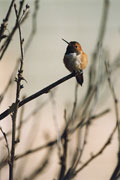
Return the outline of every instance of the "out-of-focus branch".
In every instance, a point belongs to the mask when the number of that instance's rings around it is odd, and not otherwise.
[[[80,125],[76,127],[78,128],[79,128],[80,131],[83,126],[87,127],[85,129],[85,133],[82,147],[79,149],[79,147],[77,147],[72,163],[70,167],[67,171],[66,174],[62,180],[66,180],[74,178],[76,175],[76,170],[79,164],[84,151],[87,144],[88,131],[92,122],[91,123],[92,119],[91,119],[92,117],[92,116],[87,118],[89,119],[85,121],[87,122],[84,122],[84,118],[83,117],[83,122],[81,119],[81,124],[78,124]],[[99,117],[103,115],[108,112],[109,112],[109,110],[105,110],[105,111],[95,116],[93,116],[93,119],[97,117]],[[75,130],[73,131],[68,132],[70,133],[76,132],[77,129],[75,127]],[[107,146],[106,144],[106,146],[100,154],[102,153]],[[86,164],[86,167],[88,164],[90,163]],[[98,156],[94,157],[95,158]]]
[[[53,139],[55,140],[50,141],[47,143],[41,146],[39,146],[36,148],[27,150],[27,151],[21,154],[15,156],[15,160],[17,160],[24,157],[32,154],[39,151],[44,149],[47,148],[48,148],[55,145],[57,143],[57,139]],[[92,117],[93,119],[93,120],[98,118],[111,111],[108,109],[96,115],[92,116],[90,120],[92,121]],[[5,161],[0,163],[0,169],[4,167],[7,163],[7,160],[5,160]],[[64,135],[64,133],[66,129],[66,126],[65,129],[64,129],[62,134],[61,135],[61,140]],[[77,130],[75,129],[74,131],[71,131],[68,133],[72,134]],[[82,126],[86,125],[87,122],[86,120],[86,123],[83,123]]]
[[[7,161],[8,159],[8,165],[10,162],[10,151],[8,142],[6,134],[0,126],[0,129],[2,133],[6,143],[6,147],[8,152],[8,156]]]
[[[88,87],[88,89],[86,95],[86,99],[87,97],[87,96],[89,93],[92,86],[97,83],[98,80],[96,79],[97,77],[97,75],[99,71],[99,69],[98,69],[99,67],[97,69],[97,63],[98,65],[99,61],[97,61],[97,59],[99,55],[100,50],[102,47],[103,42],[105,34],[106,27],[107,21],[108,16],[109,8],[110,1],[108,0],[104,0],[103,11],[101,21],[100,28],[98,36],[98,38],[95,49],[93,53],[92,60],[91,58],[91,63],[89,71],[89,79],[88,84],[89,82]],[[98,77],[99,79],[99,76]],[[97,91],[96,92],[97,94]]]
[[[84,120],[85,122],[85,120],[87,116],[86,116],[88,113],[89,109],[92,104],[92,99],[93,101],[96,90],[96,86],[92,87],[94,88],[91,88],[90,92],[88,94],[86,100],[85,98],[81,106],[81,104],[80,104],[77,109],[76,112],[76,116],[75,117],[76,119],[80,117],[79,123],[80,121],[80,124],[82,120],[82,124]]]
[[[77,156],[78,156],[76,159],[75,163],[74,164],[73,168],[76,169],[81,160],[81,158],[85,150],[85,148],[87,144],[88,133],[89,131],[88,132],[90,125],[89,123],[86,123],[85,129],[85,133],[83,143],[80,149],[78,146],[78,152],[79,152]]]
[[[105,65],[108,78],[109,87],[113,98],[115,111],[116,119],[117,128],[118,132],[118,142],[119,146],[118,151],[118,157],[117,164],[113,173],[110,179],[111,180],[115,180],[120,170],[120,125],[119,114],[118,101],[113,85],[111,79],[111,74],[110,69],[109,62],[105,61]]]
[[[46,87],[32,95],[19,102],[19,104],[18,108],[35,99],[40,96],[49,92],[49,91],[57,86],[62,83],[68,80],[69,79],[70,79],[75,76],[75,73],[74,72],[62,78]],[[14,106],[14,103],[10,108],[6,110],[1,114],[0,115],[0,120],[4,119],[5,117],[9,115],[12,111]]]
[[[32,153],[34,153],[40,150],[44,150],[42,149],[47,148],[50,146],[52,146],[57,143],[57,139],[56,139],[52,141],[51,141],[44,145],[36,148],[32,150],[29,150],[24,153],[20,155],[17,155],[15,159],[17,160],[18,159],[23,157]],[[92,117],[94,119],[96,119],[104,115],[110,111],[108,110],[106,110],[96,115],[91,117],[91,119],[92,121]],[[61,134],[61,139],[64,134],[64,130],[65,131],[64,129],[62,136]],[[74,130],[73,132],[69,132],[71,133],[75,132]]]
[[[27,123],[30,119],[30,118],[40,111],[41,109],[42,111],[42,108],[46,105],[48,101],[46,101],[37,106],[34,110],[29,113],[31,114],[27,114],[29,115],[24,119],[23,120],[21,126],[23,126],[23,124]],[[11,135],[11,131],[9,131],[6,133],[6,137],[7,136]],[[18,124],[17,130],[19,131],[20,126]],[[3,138],[4,137],[0,137],[0,142]]]
[[[109,62],[107,61],[105,61],[106,70],[108,78],[109,87],[113,98],[115,111],[116,118],[116,122],[118,126],[117,125],[118,131],[118,137],[119,149],[119,153],[120,151],[120,130],[119,115],[118,100],[118,99],[115,92],[111,79],[110,73],[110,69]]]
[[[35,0],[34,4],[34,8],[32,18],[32,29],[28,39],[25,45],[25,53],[26,51],[29,47],[32,41],[35,34],[36,34],[37,28],[37,19],[39,8],[39,6],[40,0]]]
[[[119,52],[117,56],[116,56],[111,64],[111,73],[114,72],[116,72],[116,69],[120,68],[120,54]]]
[[[39,167],[36,167],[34,171],[30,173],[31,174],[23,179],[27,180],[31,180],[35,179],[38,175],[42,174],[42,172],[46,169],[49,164],[50,158],[53,151],[53,149],[54,148],[50,147],[47,152],[42,161],[43,162],[39,162],[41,163],[37,166]]]
[[[67,160],[67,155],[68,141],[68,129],[66,129],[62,140],[63,152],[63,153],[60,158],[60,164],[61,166],[59,174],[58,180],[62,180],[64,176],[66,170]]]
[[[76,83],[75,90],[74,100],[72,112],[71,116],[69,121],[71,122],[68,122],[73,124],[74,119],[75,120],[76,111],[78,98],[78,83]]]
[[[110,176],[110,180],[119,180],[120,174],[120,154],[119,152],[118,157],[119,159],[117,164],[113,172],[111,178]]]
[[[112,131],[112,132],[109,137],[105,143],[98,152],[90,157],[81,167],[76,170],[75,174],[76,174],[82,170],[92,161],[101,154],[102,154],[104,150],[105,150],[108,145],[110,145],[114,134],[115,134],[117,128],[117,124],[116,124],[113,130]]]
[[[100,113],[96,115],[94,115],[88,118],[86,122],[84,122],[85,118],[83,117],[81,120],[75,127],[70,130],[71,133],[75,131],[76,131],[76,128],[77,130],[80,126],[80,128],[84,126],[88,123],[90,124],[94,121],[92,120],[95,120],[104,115],[105,115],[105,114],[110,112],[110,109],[105,109],[107,110],[103,111]]]
[[[47,148],[48,148],[55,145],[57,143],[57,139],[56,139],[52,141],[51,141],[46,144],[42,146],[40,146],[36,148],[28,150],[26,152],[19,155],[17,155],[15,156],[15,160],[17,160],[24,157],[39,151],[44,149]]]
[[[101,22],[100,28],[99,32],[98,39],[97,43],[101,43],[100,44],[103,42],[106,28],[107,21],[109,8],[110,1],[108,0],[104,0],[103,10]]]
[[[77,170],[70,168],[66,174],[66,175],[63,179],[63,180],[67,180],[71,178],[72,177],[73,178],[74,177],[82,170],[86,167],[88,167],[86,166],[90,163],[96,158],[103,153],[103,151],[108,147],[106,146],[110,145],[114,134],[115,133],[117,128],[117,123],[109,137],[105,143],[97,153],[93,155],[79,168]]]

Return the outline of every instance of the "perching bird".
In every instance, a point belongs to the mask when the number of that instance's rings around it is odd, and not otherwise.
[[[88,58],[86,54],[87,53],[84,53],[82,49],[80,44],[79,43],[75,41],[71,41],[70,43],[63,39],[61,40],[65,41],[68,45],[64,56],[64,59],[63,60],[66,67],[70,72],[75,72],[76,79],[78,83],[82,86],[84,80],[83,79],[83,69],[85,69],[88,63]]]

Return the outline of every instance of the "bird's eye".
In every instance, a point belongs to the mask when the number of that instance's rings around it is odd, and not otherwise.
[[[78,46],[75,46],[76,49]]]

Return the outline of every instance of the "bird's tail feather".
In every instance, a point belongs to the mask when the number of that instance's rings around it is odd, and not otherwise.
[[[79,85],[80,83],[81,87],[84,81],[83,76],[83,71],[81,70],[82,71],[78,71],[76,74],[76,79]]]

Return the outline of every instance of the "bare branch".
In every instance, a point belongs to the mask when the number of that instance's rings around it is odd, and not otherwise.
[[[62,78],[46,87],[32,95],[28,97],[21,101],[20,100],[19,107],[20,107],[31,101],[44,94],[49,93],[50,90],[62,83],[68,80],[69,79],[70,79],[75,76],[75,73],[72,73]],[[10,107],[10,108],[6,110],[2,113],[0,115],[0,120],[2,120],[3,119],[11,113],[13,109],[13,106]]]
[[[16,138],[15,140],[16,136],[15,138],[16,134],[16,121],[19,104],[19,100],[20,94],[21,89],[23,88],[21,84],[21,81],[24,80],[23,75],[22,77],[23,71],[23,58],[24,60],[23,51],[23,40],[21,34],[21,30],[19,22],[19,18],[18,14],[19,12],[17,11],[16,4],[14,4],[15,13],[16,17],[16,20],[19,32],[20,45],[21,55],[20,63],[20,67],[18,71],[18,74],[16,80],[17,85],[16,94],[16,99],[14,105],[13,110],[11,114],[12,120],[12,139],[11,152],[11,156],[9,166],[9,180],[13,180],[13,172],[14,164],[15,150]]]
[[[11,32],[7,38],[2,46],[1,45],[0,52],[1,52],[0,57],[0,61],[2,59],[4,54],[6,51],[10,43],[12,38],[16,31],[18,27],[18,24],[17,19],[15,23],[15,24]],[[20,3],[20,5],[18,13],[18,20],[19,18],[21,14],[21,13],[24,3],[25,0],[21,0]]]
[[[32,154],[39,151],[44,149],[47,148],[48,148],[55,145],[57,143],[57,139],[53,139],[55,140],[50,141],[47,143],[41,146],[39,146],[36,148],[27,150],[27,151],[21,154],[15,156],[15,160],[17,160],[24,157]],[[98,114],[91,117],[90,119],[92,122],[92,118],[93,120],[98,118],[111,111],[108,109]],[[4,167],[6,165],[7,161],[6,160],[0,164],[0,169]],[[65,129],[64,129],[62,134],[61,135],[61,140],[64,135],[64,133],[66,129],[66,126]],[[72,130],[74,131],[69,131],[70,134],[72,134],[77,130]],[[82,126],[86,125],[87,121],[86,123],[83,123]]]
[[[50,147],[47,152],[46,155],[45,154],[43,161],[42,159],[42,163],[41,161],[37,167],[36,167],[34,171],[30,173],[31,174],[23,179],[27,180],[31,180],[34,179],[39,175],[45,170],[45,167],[46,169],[49,164],[50,159],[52,151],[52,149],[54,148]]]
[[[37,30],[37,17],[39,9],[39,1],[41,0],[35,0],[34,5],[34,9],[32,17],[32,29],[28,39],[25,45],[25,51],[29,48],[31,41],[32,41],[35,34]]]
[[[0,129],[2,133],[6,143],[6,147],[8,152],[8,165],[10,162],[10,151],[8,142],[6,134],[2,129],[0,126]]]
[[[114,88],[111,80],[111,76],[110,76],[111,74],[110,69],[109,62],[105,61],[105,65],[108,78],[109,87],[111,92],[111,94],[113,98],[115,113],[116,117],[116,121],[118,133],[118,142],[119,146],[118,151],[118,161],[114,171],[110,179],[111,180],[115,180],[120,170],[120,125],[119,114],[118,101]]]
[[[28,114],[28,115],[22,122],[21,126],[23,126],[23,124],[27,123],[32,116],[33,116],[41,110],[42,110],[42,109],[46,104],[48,101],[46,101],[37,106],[34,110],[29,113],[31,114]],[[9,131],[6,133],[6,137],[7,136],[11,135],[11,132],[13,131]],[[0,137],[0,142],[3,138],[4,137]],[[18,126],[17,129],[19,131],[20,126]]]
[[[115,111],[116,118],[116,122],[118,125],[118,135],[119,149],[119,153],[120,151],[120,129],[119,118],[119,114],[118,101],[114,88],[111,80],[110,73],[110,69],[109,62],[105,61],[106,70],[108,77],[108,81],[110,90],[113,98]]]
[[[64,176],[66,169],[66,165],[67,161],[66,163],[67,159],[67,154],[68,140],[68,131],[66,128],[62,141],[63,149],[63,153],[61,157],[60,158],[60,162],[61,166],[59,174],[58,180],[62,180]]]
[[[88,164],[101,154],[102,154],[104,150],[105,150],[108,145],[110,145],[114,134],[115,134],[117,127],[117,125],[115,125],[114,130],[113,128],[112,132],[109,137],[105,143],[98,152],[90,157],[80,168],[79,167],[77,171],[76,169],[75,175],[76,174],[86,167]]]
[[[16,141],[19,142],[20,142],[21,130],[23,122],[24,109],[24,105],[21,109],[21,111],[20,115],[18,128],[15,128],[19,130],[18,131]],[[22,99],[26,97],[24,95]]]
[[[5,37],[7,37],[4,35],[4,31],[6,30],[8,20],[9,20],[10,15],[13,5],[15,1],[16,0],[12,0],[8,9],[6,16],[3,20],[3,22],[0,27],[0,41]]]

